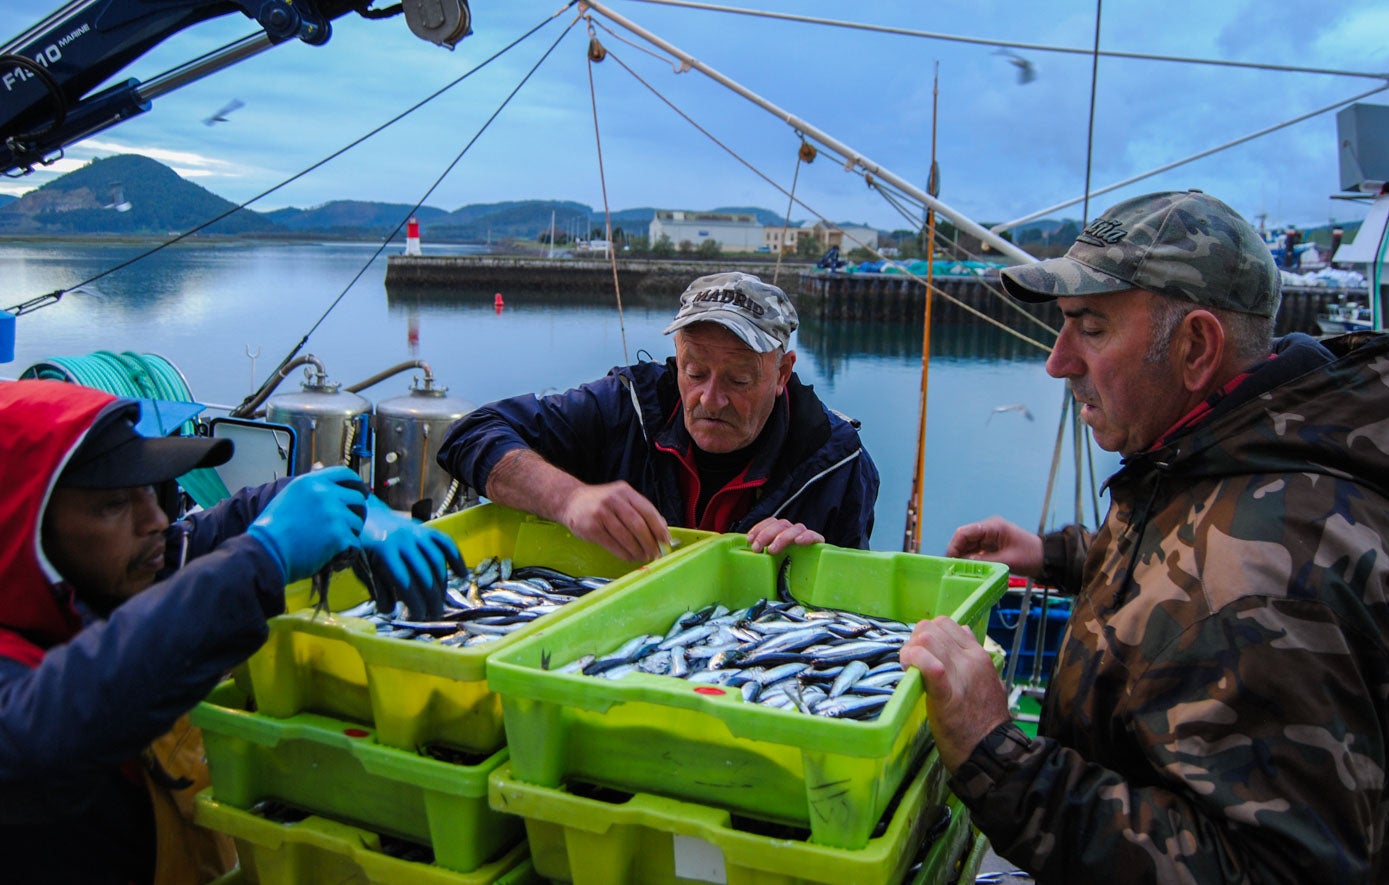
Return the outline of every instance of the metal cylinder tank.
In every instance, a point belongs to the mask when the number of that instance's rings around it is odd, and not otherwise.
[[[374,493],[394,509],[418,513],[420,501],[432,514],[454,510],[477,503],[476,493],[469,489],[454,486],[454,478],[438,465],[436,458],[444,436],[452,424],[476,408],[473,403],[447,395],[447,388],[435,385],[427,374],[421,387],[418,377],[407,394],[378,402],[375,411]]]
[[[363,397],[340,389],[340,385],[328,381],[324,372],[309,373],[299,393],[281,394],[270,397],[266,402],[266,420],[291,426],[295,430],[296,448],[292,472],[297,475],[325,466],[346,465],[368,478],[365,472],[369,465],[369,440],[362,437],[369,428],[371,403]]]

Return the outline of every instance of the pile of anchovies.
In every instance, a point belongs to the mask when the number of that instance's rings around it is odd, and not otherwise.
[[[540,565],[514,567],[510,558],[488,557],[461,577],[452,576],[445,589],[444,610],[441,618],[431,621],[409,620],[400,603],[390,612],[380,613],[372,599],[339,614],[375,622],[378,635],[397,639],[433,642],[452,647],[471,647],[504,638],[534,620],[608,583],[612,579],[592,576],[574,576]]]
[[[602,656],[584,655],[556,670],[614,679],[639,671],[739,690],[746,701],[825,717],[874,720],[891,697],[904,671],[897,657],[913,626],[891,619],[804,604],[791,597],[788,580],[789,556],[779,572],[776,602],[766,597],[736,612],[716,603],[680,615],[665,633],[634,636],[615,651]]]

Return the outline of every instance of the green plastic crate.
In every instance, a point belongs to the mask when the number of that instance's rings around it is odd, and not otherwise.
[[[598,545],[579,540],[561,525],[493,504],[485,504],[437,519],[429,524],[453,537],[470,566],[490,556],[510,557],[516,565],[544,565],[572,574],[614,578],[610,583],[496,641],[466,649],[378,636],[372,623],[361,619],[327,615],[304,608],[270,620],[270,636],[236,680],[251,691],[261,712],[281,719],[306,710],[374,726],[379,742],[411,751],[433,743],[480,754],[496,750],[505,743],[500,701],[486,685],[486,657],[548,624],[565,618],[618,591],[637,576],[658,569],[690,553],[713,533],[676,528],[670,531],[678,544],[672,553],[646,566],[619,560]],[[347,570],[335,575],[329,587],[330,606],[339,611],[366,600],[367,589]],[[307,602],[307,590],[296,585],[288,598]]]
[[[499,858],[467,874],[391,856],[381,851],[381,836],[371,831],[313,815],[294,823],[276,823],[217,800],[211,790],[205,790],[196,797],[195,820],[201,826],[230,835],[236,843],[239,861],[239,869],[218,881],[218,885],[411,885],[539,885],[542,881],[533,870],[524,841]]]
[[[191,713],[191,721],[202,729],[213,789],[219,801],[246,810],[263,800],[277,800],[308,812],[432,847],[437,865],[459,872],[476,870],[523,839],[523,826],[519,818],[495,811],[489,806],[487,777],[508,759],[504,748],[477,764],[461,765],[378,744],[369,729],[310,713],[279,720],[246,711],[244,694],[225,682]]]
[[[970,823],[968,809],[951,793],[944,804],[950,815],[946,829],[931,845],[922,861],[920,868],[912,878],[911,885],[951,885],[956,882],[965,883],[974,882],[980,858],[975,859],[975,871],[969,873],[967,877],[963,874],[964,864],[970,859],[975,831]]]
[[[653,570],[616,593],[493,654],[487,664],[489,686],[501,696],[513,777],[521,781],[555,788],[568,778],[637,793],[656,793],[810,828],[815,844],[860,849],[894,793],[930,740],[921,681],[916,671],[910,671],[875,721],[836,720],[744,703],[740,694],[639,672],[615,681],[555,671],[585,653],[606,653],[638,633],[663,633],[681,613],[718,601],[734,610],[774,594],[780,558],[751,551],[744,535],[728,535],[706,542],[658,572]],[[991,563],[813,545],[790,550],[792,593],[803,601],[911,622],[942,613],[973,627],[982,640],[989,609],[1006,585],[1007,567]]]
[[[990,848],[990,844],[987,838],[975,829],[971,828],[973,838],[966,854],[960,863],[958,876],[952,881],[962,883],[975,882],[978,878],[982,866]]]
[[[489,778],[492,807],[524,817],[535,872],[548,879],[586,885],[666,885],[704,881],[746,885],[845,885],[849,883],[898,884],[914,860],[913,847],[919,845],[943,812],[945,772],[933,751],[906,786],[881,835],[859,850],[834,849],[779,835],[761,835],[737,824],[729,811],[650,794],[623,794],[625,801],[614,803],[517,781],[505,765]]]

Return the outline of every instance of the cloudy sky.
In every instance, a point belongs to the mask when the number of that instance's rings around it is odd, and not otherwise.
[[[1373,0],[1304,5],[1236,0],[1171,0],[1163,4],[1053,0],[881,0],[865,4],[807,0],[756,0],[737,8],[840,21],[860,28],[760,17],[651,0],[603,0],[615,12],[905,180],[924,188],[935,143],[943,203],[983,223],[1013,220],[1082,196],[1088,179],[1092,192],[1324,108],[1333,108],[1273,133],[1092,198],[1090,216],[1128,195],[1195,186],[1224,199],[1252,221],[1306,226],[1363,218],[1364,205],[1340,200],[1335,106],[1389,83],[1389,3]],[[62,161],[24,178],[0,180],[2,192],[21,193],[96,156],[144,152],[228,200],[246,201],[337,151],[460,77],[462,81],[379,135],[253,204],[263,210],[348,198],[443,207],[524,199],[560,199],[619,209],[646,206],[685,209],[751,205],[786,213],[790,188],[804,204],[790,208],[793,221],[823,217],[888,229],[907,226],[913,207],[884,198],[830,153],[798,165],[799,136],[790,125],[696,71],[679,72],[670,55],[594,10],[592,28],[608,58],[589,66],[589,24],[576,7],[540,0],[472,0],[473,33],[450,52],[414,37],[402,16],[378,21],[344,15],[324,47],[287,43],[154,101],[152,111],[70,147]],[[119,74],[143,81],[255,30],[252,21],[233,13],[175,34]],[[0,41],[34,24],[42,5],[29,0],[0,0]],[[1179,62],[1133,55],[1176,57],[1321,72]],[[560,42],[504,109],[503,102],[558,38]],[[203,120],[234,99],[244,103],[220,124]],[[548,21],[537,33],[465,77],[531,29]],[[1079,202],[1049,217],[1082,217]],[[1360,100],[1389,106],[1389,90]]]

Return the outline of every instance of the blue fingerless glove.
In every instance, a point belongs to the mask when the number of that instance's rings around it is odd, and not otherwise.
[[[281,490],[248,528],[247,532],[264,546],[276,560],[286,583],[308,578],[325,566],[338,554],[361,545],[360,536],[365,519],[368,490],[357,473],[344,466],[335,466],[296,477]]]
[[[430,620],[442,616],[444,595],[450,565],[461,576],[467,570],[454,540],[442,532],[397,513],[374,495],[367,499],[367,515],[361,538],[375,584],[378,612],[392,611],[398,598],[404,604],[411,618]]]

